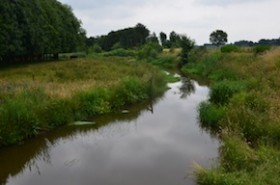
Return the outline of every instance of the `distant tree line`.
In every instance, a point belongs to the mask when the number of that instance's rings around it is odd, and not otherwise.
[[[280,46],[280,38],[276,39],[262,39],[257,42],[250,41],[244,40],[238,41],[234,43],[234,45],[247,47],[250,46],[248,47],[253,46],[263,45],[270,46]]]
[[[139,22],[136,26],[118,30],[109,32],[107,35],[92,37],[87,38],[86,43],[87,48],[96,48],[93,50],[99,51],[99,49],[106,51],[110,51],[111,50],[120,48],[127,49],[134,49],[139,48],[148,43],[160,44],[164,48],[174,48],[181,47],[181,43],[184,38],[184,35],[178,34],[174,31],[171,32],[168,37],[166,33],[160,31],[159,38],[155,33],[151,33],[149,29],[144,25]]]
[[[1,0],[0,7],[0,63],[15,63],[38,60],[42,60],[44,56],[48,55],[57,58],[59,53],[76,51],[83,48],[85,37],[86,39],[85,32],[81,27],[81,23],[74,15],[71,8],[67,5],[65,5],[55,0]]]

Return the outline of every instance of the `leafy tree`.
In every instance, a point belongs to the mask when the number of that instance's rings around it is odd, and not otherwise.
[[[164,32],[160,32],[160,40],[163,47],[166,47],[167,41],[167,36]]]
[[[161,51],[162,53],[162,47],[157,43],[156,43],[151,42],[146,44],[139,50],[138,55],[138,59],[142,60],[151,61],[157,58],[160,53]]]
[[[137,41],[140,47],[141,46],[145,44],[146,37],[147,38],[149,36],[150,32],[146,27],[146,26],[140,23],[138,23],[135,27],[135,31],[137,34]]]
[[[89,48],[95,45],[97,41],[98,40],[94,37],[93,37],[86,38],[86,42],[85,40],[86,44],[86,47]]]
[[[0,7],[0,61],[6,63],[36,60],[41,60],[44,54],[56,54],[62,52],[71,52],[79,49],[83,49],[85,36],[85,32],[81,27],[81,23],[74,15],[71,8],[67,5],[65,5],[55,0],[1,0]]]
[[[182,36],[178,34],[174,31],[172,31],[169,36],[169,42],[170,46],[174,48],[179,47],[180,47],[181,38]]]
[[[186,36],[181,36],[181,43],[180,43],[182,50],[180,55],[181,59],[181,64],[183,65],[187,64],[189,59],[189,55],[191,51],[194,47],[195,42],[193,40]]]
[[[218,46],[226,44],[228,40],[227,39],[227,35],[228,37],[227,33],[221,30],[215,30],[217,31],[213,31],[210,35],[210,42],[213,44]]]
[[[139,23],[134,27],[132,27],[110,32],[109,34],[96,38],[96,42],[101,46],[103,50],[108,51],[113,49],[116,44],[122,48],[128,49],[129,48],[141,47],[145,44],[150,32],[145,26]]]
[[[151,42],[154,43],[159,44],[159,41],[157,35],[156,37],[156,33],[151,33],[153,34],[149,35],[148,39],[147,37],[147,42]]]

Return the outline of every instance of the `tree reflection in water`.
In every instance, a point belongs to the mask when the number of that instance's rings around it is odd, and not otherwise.
[[[182,86],[179,88],[180,90],[181,95],[180,98],[184,99],[186,98],[193,93],[194,93],[196,89],[195,88],[194,81],[189,79],[190,78],[183,77],[182,78],[181,83],[182,81]]]

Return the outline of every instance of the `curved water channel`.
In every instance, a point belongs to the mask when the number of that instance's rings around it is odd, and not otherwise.
[[[180,82],[169,84],[170,89],[160,98],[152,102],[139,105],[121,113],[101,116],[94,119],[95,125],[66,126],[40,136],[21,145],[0,149],[0,184],[15,185],[131,185],[195,185],[195,181],[192,164],[195,162],[207,167],[213,165],[218,154],[219,141],[199,127],[197,108],[198,104],[207,98],[209,89],[205,86],[201,86],[195,81],[183,77]]]

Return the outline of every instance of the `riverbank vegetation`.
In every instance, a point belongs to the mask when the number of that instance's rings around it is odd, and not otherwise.
[[[136,103],[153,97],[164,91],[166,87],[166,75],[158,69],[146,63],[140,63],[130,58],[110,57],[105,57],[99,56],[80,59],[16,66],[1,69],[0,78],[1,91],[0,94],[0,146],[18,143],[39,133],[77,120],[86,120],[98,114],[102,114],[114,111],[118,111],[128,105]]]
[[[151,33],[143,24],[139,23],[135,26],[109,32],[107,35],[86,38],[86,32],[81,26],[81,22],[75,17],[70,6],[61,3],[55,0],[26,1],[22,0],[14,1],[4,0],[0,5],[0,9],[3,13],[0,19],[1,24],[0,53],[0,146],[16,144],[41,132],[78,120],[86,120],[98,114],[103,114],[121,109],[128,105],[136,103],[153,97],[165,91],[167,81],[174,81],[178,79],[164,73],[159,69],[152,66],[155,65],[168,70],[175,69],[180,61],[177,54],[169,51],[164,51],[155,33]],[[168,38],[164,37],[164,47],[174,48],[179,46],[183,37],[173,31]]]
[[[257,185],[267,184],[274,185],[279,184],[280,164],[280,102],[279,94],[280,94],[280,47],[266,47],[258,46],[254,48],[242,48],[235,46],[223,46],[225,47],[215,49],[197,48],[193,50],[190,56],[189,64],[183,67],[182,70],[185,74],[208,79],[210,82],[211,89],[209,101],[201,103],[199,108],[201,125],[217,135],[223,140],[220,149],[219,165],[209,170],[196,165],[197,182],[202,185],[222,185],[226,184],[237,185]]]

